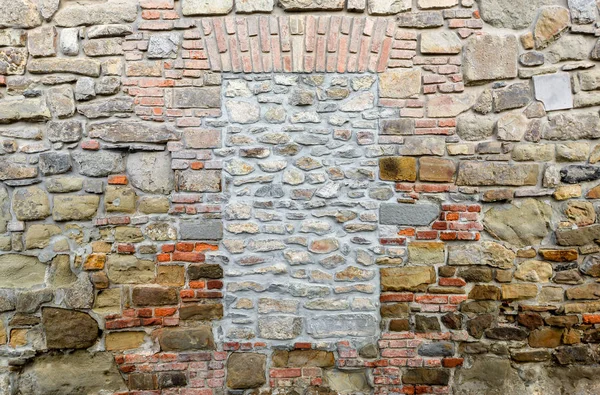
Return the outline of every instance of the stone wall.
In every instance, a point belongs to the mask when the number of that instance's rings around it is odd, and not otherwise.
[[[600,194],[600,94],[598,8],[595,0],[337,0],[0,0],[0,394],[17,395],[411,394],[600,394],[600,224],[597,213]]]

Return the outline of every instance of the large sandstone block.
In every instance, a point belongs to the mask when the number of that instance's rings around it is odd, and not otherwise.
[[[111,281],[111,282],[123,284],[143,284],[153,282],[155,266],[153,261],[149,260],[139,259],[134,256],[124,255],[118,255],[112,254],[108,256],[107,264],[108,268],[108,277]]]
[[[231,354],[227,361],[227,387],[233,389],[247,389],[260,387],[266,383],[266,355],[255,353],[241,353],[237,352]]]
[[[138,15],[136,2],[124,0],[112,0],[104,3],[88,4],[68,3],[55,14],[54,18],[54,22],[57,26],[66,27],[113,24],[126,23],[133,22]]]
[[[463,54],[463,71],[466,84],[472,84],[481,83],[492,80],[510,79],[517,77],[517,69],[518,49],[517,38],[513,35],[500,36],[500,35],[485,34],[472,36],[468,40],[464,47]]]
[[[46,353],[34,358],[31,363],[24,366],[18,378],[17,387],[22,395],[57,394],[97,394],[103,391],[114,392],[127,391],[127,387],[118,369],[112,353],[106,352],[97,352],[93,353],[83,350],[70,353]]]
[[[539,165],[535,164],[512,164],[497,162],[471,161],[460,162],[456,184],[458,185],[481,186],[487,186],[500,185],[515,186],[536,185],[539,173]]]
[[[492,236],[518,247],[532,246],[539,245],[549,232],[550,223],[552,215],[552,207],[538,200],[528,199],[517,205],[512,205],[508,207],[495,207],[487,211],[484,218],[484,227]]]
[[[0,267],[2,267],[2,276],[0,276],[0,288],[29,288],[43,284],[46,270],[46,265],[42,264],[36,257],[15,254],[0,255]]]
[[[485,265],[502,269],[509,269],[514,267],[514,261],[516,254],[511,250],[498,243],[489,241],[484,241],[476,244],[460,245],[450,245],[448,249],[448,265]],[[478,282],[480,277],[478,274]]]
[[[157,338],[162,351],[177,351],[200,350],[211,350],[215,348],[213,336],[211,327],[207,325],[202,325],[204,326],[185,328],[165,328],[159,329],[153,332],[153,336]]]
[[[381,281],[381,291],[417,291],[421,292],[426,290],[428,285],[436,282],[436,275],[435,268],[426,266],[414,266],[416,267],[388,268],[380,269]]]
[[[328,10],[343,10],[345,1],[343,0],[279,0],[278,4],[282,8],[287,11],[304,11],[317,10],[321,11]]]
[[[350,336],[363,337],[372,336],[377,333],[377,320],[374,316],[367,314],[340,314],[336,315],[326,315],[315,317],[309,320],[307,329],[307,333],[311,334],[314,338],[324,338],[339,337],[346,338]]]
[[[42,324],[44,328],[46,339],[46,344],[49,349],[78,349],[87,348],[93,345],[96,341],[99,335],[98,323],[91,316],[86,313],[77,311],[57,308],[44,308],[42,311]]]
[[[12,208],[18,220],[37,220],[47,218],[50,214],[50,205],[48,196],[44,190],[36,186],[29,186],[31,187],[17,189],[13,195]]]
[[[126,167],[129,175],[129,180],[133,186],[147,193],[158,194],[169,194],[174,188],[174,173],[171,169],[171,162],[168,150],[163,152],[146,152],[132,153],[128,155]]]
[[[38,7],[37,2],[30,0],[16,0],[14,1],[4,2],[0,3],[0,28],[8,27],[31,28],[41,25],[43,20]]]
[[[101,64],[98,60],[83,58],[36,58],[30,60],[27,65],[27,69],[30,73],[37,74],[60,73],[70,73],[93,77],[99,77]]]
[[[40,97],[38,98],[27,98],[4,100],[0,108],[0,124],[8,124],[21,121],[32,122],[39,122],[46,121],[51,119],[51,114],[44,97]]]
[[[379,74],[379,96],[382,98],[407,98],[420,93],[421,87],[421,78],[422,74],[420,69],[416,69],[409,71],[389,71]]]
[[[524,29],[530,26],[537,14],[539,9],[546,5],[557,4],[558,0],[540,0],[522,1],[516,2],[512,0],[479,0],[478,3],[480,10],[482,19],[494,27],[518,30]]]
[[[67,196],[54,196],[54,205],[52,214],[55,221],[75,221],[88,220],[94,217],[98,209],[100,200],[99,196],[91,195],[71,195]]]
[[[232,10],[233,6],[233,0],[183,0],[182,5],[182,12],[184,16],[203,15],[221,15],[228,14]]]

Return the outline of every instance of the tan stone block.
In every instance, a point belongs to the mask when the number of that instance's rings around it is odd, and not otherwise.
[[[381,180],[390,181],[408,181],[412,182],[416,181],[417,175],[417,159],[413,157],[387,157],[379,159],[379,172]]]
[[[138,348],[144,343],[144,338],[146,333],[142,331],[129,331],[125,332],[112,332],[107,334],[105,339],[106,351],[119,351]]]
[[[454,179],[456,171],[456,165],[452,160],[446,159],[427,157],[423,157],[419,159],[419,177],[420,181],[437,182],[452,182]]]

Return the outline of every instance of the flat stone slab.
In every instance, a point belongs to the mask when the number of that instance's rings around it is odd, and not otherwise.
[[[556,74],[551,74],[535,76],[533,78],[535,93],[535,98],[543,103],[546,111],[553,111],[573,108],[573,98],[571,86],[570,77],[568,73],[554,73]]]
[[[428,225],[437,218],[440,212],[439,206],[431,204],[406,204],[384,203],[380,207],[380,224],[385,225],[399,225],[422,226]]]

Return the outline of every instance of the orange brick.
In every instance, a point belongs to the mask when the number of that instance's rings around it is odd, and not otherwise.
[[[108,178],[108,184],[115,185],[127,185],[128,183],[128,179],[126,175],[110,175]]]

